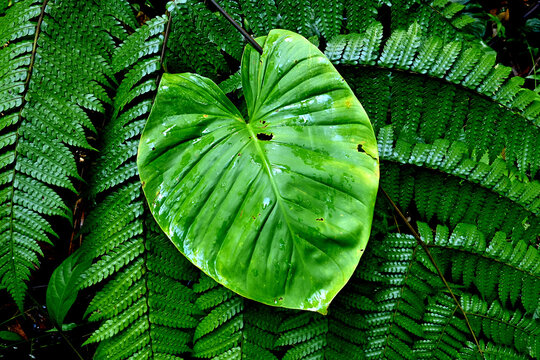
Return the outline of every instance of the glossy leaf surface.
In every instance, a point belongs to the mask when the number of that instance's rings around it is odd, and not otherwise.
[[[371,125],[365,112],[347,84],[324,55],[303,37],[289,31],[272,30],[267,37],[258,39],[264,50],[262,56],[248,45],[242,59],[242,83],[249,116],[245,118],[212,80],[193,74],[164,74],[139,147],[138,166],[145,194],[155,219],[179,250],[208,275],[239,294],[266,304],[325,312],[330,302],[349,279],[357,265],[368,240],[379,177],[377,146]]]
[[[46,294],[46,302],[49,315],[56,327],[62,328],[63,321],[69,310],[75,301],[79,290],[79,284],[81,280],[81,276],[88,268],[92,264],[87,260],[80,261],[80,252],[76,252],[69,257],[56,268],[50,278]]]

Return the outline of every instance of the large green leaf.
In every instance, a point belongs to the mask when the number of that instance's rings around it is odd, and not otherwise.
[[[138,166],[146,197],[157,222],[180,251],[212,278],[243,296],[271,305],[325,312],[330,302],[349,279],[358,263],[369,236],[379,177],[377,148],[373,130],[365,112],[347,84],[324,55],[300,35],[285,30],[272,30],[267,37],[258,39],[264,49],[262,56],[250,46],[246,48],[242,61],[242,83],[249,119],[245,119],[220,89],[210,80],[194,74],[164,74],[139,147]]]

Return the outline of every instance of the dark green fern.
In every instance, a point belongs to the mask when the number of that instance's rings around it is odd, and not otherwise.
[[[307,2],[228,0],[218,2],[253,35],[262,36],[275,26],[297,31],[321,46],[353,89],[369,115],[378,135],[382,185],[426,242],[427,253],[383,196],[378,199],[370,243],[352,279],[334,300],[327,316],[264,306],[241,297],[213,281],[187,262],[157,228],[145,205],[135,163],[138,140],[150,110],[161,72],[193,71],[213,78],[235,100],[241,85],[238,62],[245,42],[209,4],[196,0],[168,2],[165,13],[139,25],[127,0],[55,3],[26,1],[0,6],[0,68],[0,126],[2,196],[0,272],[3,284],[22,307],[24,284],[41,251],[38,242],[47,242],[54,231],[51,214],[71,218],[71,206],[63,189],[75,190],[79,177],[72,150],[79,148],[91,150],[82,196],[91,208],[84,220],[82,254],[91,264],[80,283],[97,291],[86,312],[90,321],[100,322],[86,343],[99,343],[95,359],[167,359],[190,358],[239,359],[532,359],[540,357],[539,303],[540,165],[540,96],[522,87],[523,79],[510,77],[510,68],[495,64],[496,54],[463,31],[474,20],[461,13],[462,5],[450,0],[420,1],[411,0]],[[95,139],[96,153],[86,141],[90,133]]]
[[[198,277],[192,266],[173,246],[156,227],[143,202],[141,189],[136,171],[135,158],[138,143],[137,139],[143,128],[151,103],[162,61],[160,57],[167,18],[159,17],[149,22],[127,38],[114,54],[112,62],[118,72],[127,69],[117,90],[110,120],[101,132],[100,151],[90,184],[95,184],[90,195],[96,198],[98,203],[87,220],[83,231],[86,235],[84,245],[78,251],[95,262],[84,275],[84,286],[89,286],[107,279],[106,286],[96,294],[87,311],[90,321],[102,321],[101,325],[86,342],[100,342],[94,358],[99,359],[123,359],[130,358],[145,359],[172,358],[188,351],[192,335],[192,328],[198,323],[194,316],[200,312],[194,303],[195,297],[193,292],[186,284]]]
[[[109,77],[112,73],[109,62],[114,44],[108,32],[110,22],[94,23],[91,18],[101,19],[101,10],[98,5],[91,3],[28,0],[13,3],[0,20],[0,61],[2,69],[0,73],[0,145],[1,149],[0,232],[0,271],[1,287],[7,289],[22,310],[26,287],[31,269],[39,265],[40,242],[50,242],[50,236],[56,236],[50,220],[61,216],[71,221],[72,212],[59,195],[63,188],[76,192],[73,180],[81,180],[73,153],[74,149],[92,149],[87,141],[85,129],[95,131],[88,114],[104,111],[104,104],[111,102],[104,88],[110,85]]]
[[[441,41],[436,38],[418,38],[417,24],[412,24],[408,31],[398,30],[386,41],[377,64],[386,68],[396,68],[426,75],[411,76],[398,71],[381,72],[380,76],[388,78],[383,87],[378,86],[372,91],[393,91],[387,106],[391,111],[390,122],[378,103],[372,105],[377,107],[373,121],[377,128],[391,122],[397,135],[413,140],[419,135],[424,135],[423,141],[431,143],[439,138],[446,138],[451,141],[459,140],[467,144],[470,155],[479,159],[486,154],[491,162],[504,151],[505,160],[516,164],[522,173],[527,173],[534,177],[540,168],[540,150],[535,145],[539,136],[538,119],[540,112],[540,96],[533,91],[520,88],[524,80],[516,77],[505,80],[510,70],[502,66],[493,66],[493,56],[488,51],[483,55],[474,47],[466,48],[459,42],[454,42],[444,48],[433,46]],[[333,62],[347,64],[370,64],[370,61],[362,62],[358,52],[353,50],[357,47],[351,35],[336,39],[328,45],[327,54]],[[365,97],[368,113],[371,105],[369,97],[381,98],[375,93],[371,93],[358,90],[361,102]],[[377,27],[369,27],[363,37],[377,36]],[[360,89],[362,79],[372,75],[358,75],[356,85]],[[471,57],[479,59],[477,66],[471,65]],[[433,98],[433,89],[437,89],[438,98]],[[445,78],[444,83],[431,77]],[[493,103],[505,105],[495,107]],[[333,49],[342,49],[338,53]],[[522,133],[528,134],[523,139]],[[463,92],[463,88],[471,89]]]
[[[197,358],[247,358],[278,359],[271,352],[275,347],[277,328],[280,322],[280,316],[275,314],[271,309],[265,306],[248,301],[221,286],[204,274],[193,288],[198,297],[196,303],[205,314],[201,319],[195,330],[193,339],[194,341],[193,356]]]
[[[192,71],[208,77],[216,78],[218,72],[226,72],[227,63],[217,44],[210,41],[209,36],[220,43],[224,48],[232,50],[231,55],[237,58],[241,57],[239,47],[243,46],[236,32],[231,32],[224,23],[207,9],[199,1],[191,0],[183,3],[169,2],[168,7],[171,18],[171,39],[167,43],[168,50],[167,65],[168,70],[172,72],[179,72]],[[228,39],[223,38],[223,32],[215,28],[216,25],[228,30]],[[201,36],[202,30],[207,30],[212,26],[212,32],[208,32],[206,36]]]
[[[532,135],[525,160],[523,146],[512,145],[520,132],[537,132],[537,96],[516,86],[516,80],[504,81],[508,73],[502,66],[494,67],[494,55],[460,39],[449,43],[440,38],[425,36],[421,23],[415,23],[383,40],[383,26],[374,21],[358,34],[340,35],[326,45],[326,54],[337,64],[344,64],[342,71],[372,117],[379,134],[383,186],[402,209],[430,223],[418,223],[425,242],[464,310],[473,332],[468,327],[464,316],[442,282],[425,252],[412,236],[398,233],[390,206],[381,198],[374,227],[376,234],[354,277],[334,302],[327,317],[315,314],[272,309],[244,299],[203,276],[192,285],[197,324],[190,334],[192,346],[191,356],[198,358],[292,359],[437,358],[473,358],[480,353],[521,358],[538,356],[538,324],[534,317],[538,304],[538,251],[535,246],[540,228],[538,216],[539,183],[533,178],[538,169]],[[144,237],[145,227],[141,225],[128,232],[125,225],[119,225],[123,230],[109,247],[103,243],[100,248],[110,249],[101,259],[118,258],[121,277],[130,270],[124,266],[141,257],[143,249],[133,238]],[[98,161],[106,167],[116,164],[128,164],[135,152],[124,152],[116,139],[115,154]],[[504,324],[512,319],[503,314],[514,314],[517,326],[512,334],[500,328],[487,328],[477,320],[490,316]],[[298,14],[281,17],[283,23],[309,35],[313,29],[304,28]],[[241,14],[247,11],[246,23],[251,30],[255,19],[250,2],[240,2]],[[240,87],[238,73],[220,85],[228,91],[234,91]],[[520,123],[520,127],[503,132],[490,130],[502,122]],[[112,192],[130,204],[139,203],[139,195]],[[196,17],[185,7],[183,15],[174,15],[175,8],[169,7],[172,16],[190,16],[196,25]],[[123,224],[124,215],[111,210],[111,220]],[[171,39],[183,35],[188,28],[172,28]],[[500,311],[478,308],[482,303],[499,304]],[[191,45],[167,45],[176,47],[175,54],[183,54]],[[134,217],[143,216],[144,206],[134,205]],[[338,26],[319,24],[320,28],[332,34]],[[199,24],[190,29],[193,37],[207,25]],[[103,212],[113,206],[108,197],[103,204]],[[200,13],[208,18],[215,15],[201,7]],[[130,106],[129,112],[144,114],[137,106]],[[285,4],[277,2],[278,11],[288,11]],[[433,314],[440,312],[447,318],[438,320]],[[102,181],[95,181],[98,188],[108,186]],[[96,219],[104,218],[98,205]],[[145,288],[139,286],[130,294],[137,294]],[[210,73],[220,70],[210,64]],[[202,56],[192,52],[192,59]],[[136,295],[123,295],[127,300]],[[510,324],[503,329],[514,329]]]

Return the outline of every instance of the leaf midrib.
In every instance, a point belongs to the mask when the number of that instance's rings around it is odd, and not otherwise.
[[[269,160],[266,157],[257,137],[249,123],[246,122],[246,127],[253,141],[253,143],[260,158],[262,159],[265,170],[268,175],[269,180],[273,190],[276,196],[276,201],[282,213],[292,238],[293,247],[295,243],[296,234],[291,225],[289,220],[285,206],[283,203],[282,198],[273,175]]]

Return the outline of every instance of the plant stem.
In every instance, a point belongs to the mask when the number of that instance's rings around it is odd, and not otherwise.
[[[68,345],[75,353],[80,360],[85,360],[81,354],[80,354],[76,348],[67,337],[63,332],[61,329],[61,325],[59,325],[60,327],[55,326],[61,336]],[[41,307],[41,306],[37,300],[30,294],[28,294],[28,297],[33,301],[36,306],[36,310],[43,316],[47,318],[51,323],[53,323],[48,314],[48,312],[42,312]]]
[[[75,353],[80,360],[84,360],[84,358],[82,356],[71,342],[63,332],[61,329],[58,329],[58,332],[62,337]]]
[[[0,326],[4,326],[2,325],[6,324],[11,321],[19,317],[24,315],[24,313],[20,312],[19,313],[4,321],[0,323]]]
[[[166,73],[166,69],[164,69],[164,62],[167,44],[169,38],[172,20],[172,17],[169,11],[166,11],[166,15],[168,19],[164,34],[164,36],[161,50],[160,55],[160,71],[157,75],[155,81],[156,86],[159,86],[163,72],[164,70]],[[152,101],[152,103],[154,103],[155,97],[157,94],[157,90]]]
[[[405,223],[419,244],[423,249],[426,253],[430,261],[433,265],[442,281],[449,292],[454,301],[461,311],[464,317],[467,326],[469,330],[473,337],[475,343],[482,358],[484,358],[484,355],[479,343],[470,323],[466,313],[462,307],[460,303],[451,289],[449,285],[430,252],[427,246],[420,236],[388,194],[382,187],[379,187],[389,201],[400,217]]]
[[[224,9],[214,0],[209,0],[225,18],[236,28],[253,47],[262,55],[263,51],[262,47],[256,42],[254,38],[247,33]]]
[[[167,12],[166,10],[166,15],[168,18],[164,36],[163,43],[160,56],[160,65],[163,65],[164,58],[165,56],[166,46],[169,38],[170,30],[172,19],[172,17],[168,10]]]

